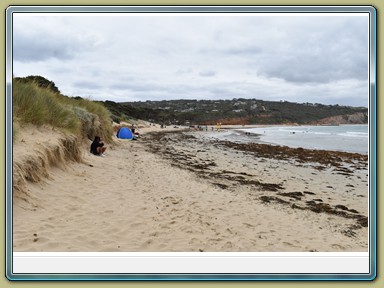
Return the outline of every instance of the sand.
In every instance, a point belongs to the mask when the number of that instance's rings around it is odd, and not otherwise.
[[[342,159],[337,167],[330,164],[300,161],[293,153],[281,158],[254,152],[251,148],[247,151],[223,142],[211,141],[204,137],[205,132],[163,133],[166,129],[180,132],[181,128],[168,127],[164,129],[152,126],[139,128],[141,136],[136,142],[114,138],[115,145],[109,146],[105,157],[91,155],[86,146],[82,146],[83,163],[70,162],[64,167],[50,167],[49,178],[25,186],[26,197],[14,198],[13,215],[13,251],[88,252],[107,252],[111,251],[132,252],[287,252],[357,252],[368,251],[368,187],[367,164],[360,160],[347,163]],[[37,139],[32,132],[26,139],[22,134],[14,144],[15,161],[20,161],[26,155],[18,152],[27,147],[31,150],[39,148],[45,141],[55,141],[36,130]]]

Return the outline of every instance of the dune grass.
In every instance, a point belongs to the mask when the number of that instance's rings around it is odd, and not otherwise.
[[[32,82],[26,82],[14,80],[13,87],[13,120],[23,124],[30,123],[38,126],[47,125],[58,128],[64,132],[73,134],[84,138],[93,139],[96,135],[100,136],[107,142],[111,141],[112,130],[110,113],[102,104],[84,99],[78,100],[53,92],[46,88],[42,88]]]
[[[67,162],[81,162],[84,149],[81,144],[89,144],[89,140],[93,140],[96,135],[102,137],[105,142],[112,143],[112,132],[113,134],[111,115],[109,111],[100,103],[89,100],[73,98],[65,96],[47,86],[41,87],[36,82],[23,78],[13,80],[13,131],[12,136],[14,141],[17,141],[19,133],[22,138],[25,132],[24,127],[29,127],[29,125],[53,127],[65,134],[58,133],[57,141],[51,141],[39,143],[39,148],[31,153],[27,153],[20,158],[14,158],[13,167],[13,189],[15,198],[23,199],[27,204],[34,199],[25,188],[28,182],[37,182],[49,176],[49,171],[50,167],[65,167]]]

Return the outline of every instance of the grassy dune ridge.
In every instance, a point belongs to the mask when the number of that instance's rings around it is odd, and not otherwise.
[[[67,162],[83,162],[83,155],[89,148],[90,141],[97,135],[102,137],[106,143],[112,143],[112,136],[113,132],[111,114],[102,104],[90,100],[67,97],[47,87],[42,87],[33,81],[25,81],[25,77],[20,79],[14,79],[13,86],[13,185],[14,197],[21,199],[29,203],[34,197],[25,189],[27,182],[37,182],[50,177],[50,167],[65,168]]]
[[[54,92],[49,89],[40,87],[35,82],[29,82],[25,83],[18,80],[14,80],[13,87],[13,122],[21,126],[27,124],[31,124],[39,126],[44,125],[48,125],[59,129],[66,134],[72,134],[82,138],[93,139],[95,135],[99,135],[107,142],[112,142],[112,137],[111,114],[102,104],[89,100],[71,98]]]

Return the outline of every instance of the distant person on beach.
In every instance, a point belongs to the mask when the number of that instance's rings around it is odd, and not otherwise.
[[[219,130],[220,132],[221,128],[222,123],[217,123],[216,128],[218,132]]]
[[[90,150],[91,153],[95,155],[101,156],[105,156],[104,155],[103,153],[106,151],[107,147],[105,147],[103,142],[102,141],[101,137],[97,136],[95,136],[95,138],[91,145]]]

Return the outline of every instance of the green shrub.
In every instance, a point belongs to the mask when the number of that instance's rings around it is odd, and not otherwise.
[[[70,98],[71,102],[79,108],[85,109],[91,115],[87,117],[92,117],[92,124],[91,122],[92,127],[86,129],[88,138],[92,140],[96,135],[101,137],[107,142],[112,141],[112,134],[113,134],[111,114],[102,104],[97,102],[85,99],[77,99],[77,100]]]
[[[85,109],[81,107],[74,107],[74,110],[77,116],[80,120],[82,123],[82,134],[88,138],[88,139],[93,140],[94,136],[98,135],[99,130],[97,126],[97,122],[98,116],[95,114],[89,112]]]

